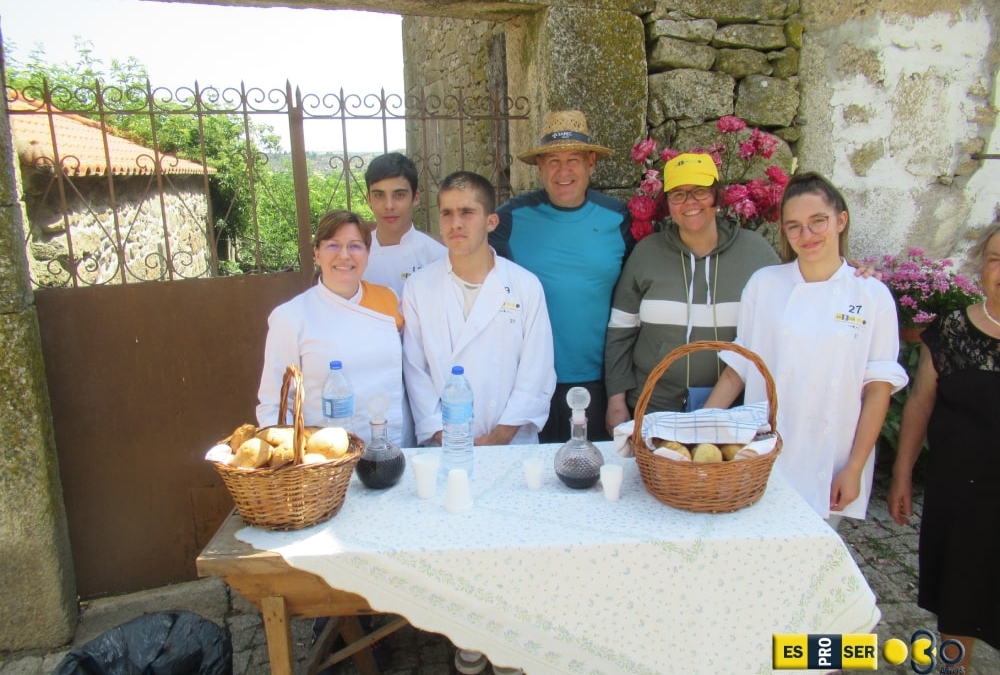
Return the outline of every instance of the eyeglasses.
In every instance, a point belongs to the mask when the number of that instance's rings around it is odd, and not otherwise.
[[[815,235],[821,234],[827,230],[829,226],[831,216],[827,215],[822,215],[813,217],[806,223],[805,227],[808,228],[809,232]],[[804,225],[797,223],[785,224],[782,226],[789,240],[798,239],[804,232]]]
[[[709,187],[697,187],[691,191],[681,190],[673,190],[668,192],[667,196],[669,203],[677,205],[682,204],[687,201],[689,196],[693,197],[696,201],[704,201],[708,199],[712,196],[713,192]]]
[[[320,248],[324,251],[338,256],[345,247],[343,244],[332,241],[323,242]],[[351,255],[359,255],[367,250],[363,242],[357,241],[353,241],[346,244],[346,250]]]

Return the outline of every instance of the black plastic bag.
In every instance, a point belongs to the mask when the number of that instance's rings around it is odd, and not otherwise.
[[[70,651],[55,670],[55,675],[232,675],[232,646],[229,631],[196,614],[185,611],[167,611],[146,614],[107,631],[79,648]]]

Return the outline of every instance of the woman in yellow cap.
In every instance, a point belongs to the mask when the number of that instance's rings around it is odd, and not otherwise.
[[[734,340],[741,294],[748,279],[757,269],[779,262],[776,252],[760,234],[741,228],[737,221],[719,214],[723,188],[715,162],[708,153],[684,153],[665,163],[663,176],[670,217],[662,231],[643,238],[631,254],[616,285],[605,347],[605,377],[609,400],[606,423],[609,429],[629,419],[649,372],[673,349],[694,340]],[[648,411],[676,411],[698,409],[723,370],[716,354],[701,351],[673,364],[655,386]]]

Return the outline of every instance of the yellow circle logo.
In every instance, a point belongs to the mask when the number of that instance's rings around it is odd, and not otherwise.
[[[904,641],[897,638],[891,638],[884,643],[882,651],[883,657],[890,665],[901,665],[906,659],[908,655],[907,645]]]
[[[913,648],[912,659],[917,665],[924,666],[931,665],[936,651],[933,647],[933,642],[926,638],[919,638],[912,643]]]

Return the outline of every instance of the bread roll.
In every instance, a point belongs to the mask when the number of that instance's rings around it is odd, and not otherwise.
[[[694,447],[692,454],[692,461],[698,463],[714,463],[723,461],[723,456],[719,447],[711,443],[700,443]]]
[[[265,441],[259,438],[251,438],[243,443],[238,449],[232,463],[233,466],[244,468],[258,468],[267,464],[270,458],[272,447]]]
[[[657,448],[665,448],[676,452],[684,456],[690,460],[692,457],[690,450],[684,445],[676,441],[670,440],[660,440],[655,443]]]
[[[294,429],[291,427],[285,427],[269,427],[261,430],[257,433],[256,437],[264,440],[272,446],[276,446],[287,445],[292,446],[294,442]]]
[[[257,428],[252,424],[243,424],[234,431],[230,439],[230,446],[234,454],[244,442],[249,439],[254,437],[257,432]]]
[[[330,459],[342,457],[348,452],[350,441],[346,430],[341,427],[327,427],[315,432],[306,443],[306,452],[321,454]]]
[[[304,456],[303,463],[306,464],[312,464],[325,462],[331,459],[322,454],[318,453],[308,453]]]
[[[268,466],[273,467],[277,467],[289,463],[294,462],[295,457],[293,445],[281,445],[272,449],[270,454],[270,458],[268,462]]]
[[[744,446],[740,444],[724,444],[720,446],[724,461],[731,461],[735,458],[737,454]]]

